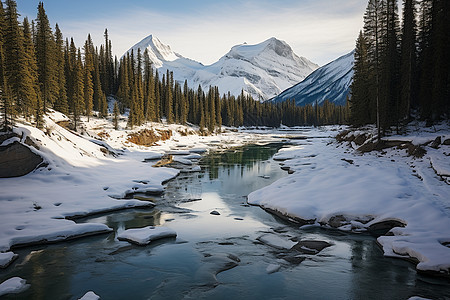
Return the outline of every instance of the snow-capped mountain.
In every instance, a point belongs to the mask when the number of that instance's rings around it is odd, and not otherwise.
[[[154,36],[150,35],[132,47],[129,51],[140,49],[142,53],[148,48],[150,58],[159,72],[173,71],[175,80],[183,82],[187,78],[189,86],[194,88],[201,84],[203,89],[207,89],[211,86],[218,86],[222,94],[230,91],[232,95],[238,95],[243,90],[258,100],[265,100],[275,96],[287,88],[301,81],[313,71],[319,67],[307,59],[296,55],[288,44],[275,38],[271,38],[261,43],[254,45],[243,44],[235,46],[225,55],[215,63],[206,66],[196,61],[186,58],[171,50],[170,46],[165,45]]]
[[[272,102],[282,102],[289,99],[295,101],[296,105],[302,106],[310,103],[313,104],[316,102],[320,105],[327,99],[335,104],[341,105],[345,105],[346,101],[346,98],[350,91],[350,86],[352,81],[354,58],[354,51],[351,52],[338,58],[335,60],[317,69],[301,82],[286,90],[277,96],[271,99]]]

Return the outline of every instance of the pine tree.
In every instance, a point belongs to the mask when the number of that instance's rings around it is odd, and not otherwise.
[[[449,33],[450,31],[449,18],[448,14],[450,9],[450,4],[448,0],[434,0],[432,10],[431,46],[432,60],[433,62],[431,94],[432,102],[432,120],[439,120],[443,117],[450,118],[450,60],[449,56],[450,46],[450,40]]]
[[[31,84],[25,80],[24,76],[30,77],[29,71],[26,75],[27,70],[23,38],[23,33],[19,26],[18,17],[16,6],[16,2],[12,0],[6,0],[4,36],[5,72],[7,84],[11,91],[10,99],[13,106],[18,108],[26,117],[30,117],[30,112],[33,108],[28,102],[29,98],[28,95],[24,95],[23,87]],[[28,86],[28,91],[31,88]]]
[[[89,34],[84,46],[84,61],[83,76],[84,98],[84,113],[88,118],[88,122],[93,109],[93,104],[94,86],[92,78],[92,74],[94,70],[93,54],[93,46],[90,34]]]
[[[187,80],[185,80],[183,88],[183,92],[181,100],[180,109],[180,123],[184,125],[185,124],[186,124],[188,116],[188,100],[189,90]]]
[[[107,115],[107,105],[106,100],[103,100],[106,98],[101,86],[100,76],[99,65],[99,60],[97,50],[97,48],[94,53],[94,69],[92,78],[93,82],[93,109],[98,111],[99,112],[101,117],[106,117]]]
[[[30,23],[29,23],[27,18],[24,18],[23,25],[23,44],[24,52],[23,61],[25,69],[22,70],[23,77],[22,78],[22,82],[21,91],[23,102],[26,108],[26,114],[30,113],[34,115],[35,121],[35,125],[38,129],[43,127],[43,105],[38,83],[38,77],[36,59],[35,50],[31,35]]]
[[[369,92],[370,88],[369,75],[370,74],[369,67],[369,60],[367,50],[367,42],[362,31],[360,31],[358,38],[356,41],[355,58],[355,62],[353,68],[354,71],[353,80],[351,87],[351,122],[353,125],[360,126],[372,121],[370,114],[370,106],[369,102],[370,98]]]
[[[381,56],[381,77],[379,82],[380,86],[380,120],[381,126],[384,130],[393,125],[398,124],[399,98],[399,72],[400,64],[399,41],[398,35],[399,31],[398,10],[396,0],[386,0],[385,9],[383,10],[384,24],[383,46]]]
[[[370,73],[371,77],[369,81],[373,82],[370,93],[372,96],[369,103],[374,103],[376,114],[376,122],[378,130],[378,139],[382,138],[381,137],[380,114],[380,88],[381,66],[381,42],[383,33],[382,28],[383,21],[382,16],[382,11],[383,7],[382,0],[369,0],[364,17],[364,36],[366,37],[368,45],[368,52]]]
[[[142,57],[140,49],[138,49],[137,58],[137,62],[134,82],[135,80],[136,96],[136,119],[137,125],[139,125],[143,124],[145,120],[144,115],[144,97],[143,80],[142,73],[143,75],[142,64]]]
[[[144,119],[147,121],[156,121],[155,108],[155,93],[154,89],[155,87],[153,75],[153,69],[151,65],[151,61],[149,57],[148,48],[144,52],[144,110]]]
[[[5,19],[5,15],[3,7],[3,4],[0,0],[0,114],[3,118],[3,124],[0,124],[0,128],[4,131],[8,130],[10,125],[13,125],[13,119],[16,114],[14,107],[14,103],[11,96],[11,91],[7,82],[5,70],[5,48],[4,41]]]
[[[169,124],[174,122],[173,105],[173,72],[169,72],[167,69],[166,78],[165,99],[165,108],[164,106],[165,111],[166,119]]]
[[[36,50],[36,56],[38,71],[39,84],[43,101],[43,106],[44,112],[47,108],[51,107],[58,97],[59,91],[57,76],[57,64],[56,60],[58,57],[56,53],[56,46],[54,38],[44,7],[43,2],[39,2],[36,23],[36,36],[35,40]]]
[[[117,130],[118,130],[118,128],[119,114],[120,114],[118,105],[117,101],[114,102],[113,113],[113,119],[114,129]]]
[[[72,105],[72,109],[74,126],[74,130],[77,131],[78,122],[83,112],[84,108],[84,96],[83,73],[83,67],[82,63],[81,52],[79,48],[77,51],[77,57],[74,63],[72,74],[73,82],[74,88],[73,86]]]
[[[67,92],[66,87],[65,64],[64,53],[64,45],[63,36],[59,28],[58,23],[55,26],[55,47],[56,77],[58,89],[57,94],[54,105],[55,109],[65,114],[69,114],[68,113]]]
[[[403,0],[403,23],[401,43],[401,93],[399,115],[399,119],[409,119],[411,104],[415,103],[414,98],[413,98],[417,91],[415,87],[416,77],[416,62],[417,58],[416,49],[416,21],[415,10],[416,0]]]

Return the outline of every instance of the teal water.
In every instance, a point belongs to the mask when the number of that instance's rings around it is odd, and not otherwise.
[[[157,205],[152,209],[134,209],[100,215],[78,220],[76,222],[101,222],[115,229],[113,233],[80,239],[51,245],[30,247],[15,250],[21,257],[6,270],[0,270],[0,282],[13,276],[21,276],[32,286],[21,294],[6,296],[5,299],[78,299],[91,289],[103,299],[407,299],[412,296],[420,296],[434,299],[448,299],[450,292],[450,282],[446,279],[427,277],[416,274],[414,265],[406,261],[384,258],[373,237],[315,228],[300,229],[269,214],[258,207],[246,205],[246,195],[287,175],[271,158],[283,144],[252,145],[222,153],[212,153],[201,160],[202,172],[181,175],[167,184],[165,195],[151,199]],[[333,244],[316,255],[296,255],[305,258],[301,263],[288,262],[285,258],[288,252],[271,247],[258,241],[258,237],[268,233],[284,238],[324,240]],[[116,233],[129,228],[149,226],[162,225],[175,229],[178,238],[160,240],[144,247],[132,245],[116,240]],[[266,270],[270,264],[281,265],[278,272],[268,274]],[[219,215],[210,214],[214,209]]]

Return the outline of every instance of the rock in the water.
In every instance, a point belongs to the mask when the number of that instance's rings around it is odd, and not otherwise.
[[[328,225],[334,228],[338,228],[344,225],[349,224],[349,223],[346,218],[342,215],[336,215],[331,217],[328,222]]]
[[[118,235],[118,239],[121,240],[128,241],[128,242],[140,245],[146,245],[155,240],[170,237],[176,237],[177,233],[173,230],[169,228],[162,226],[157,227],[153,226],[150,226],[142,228],[137,228],[129,229],[124,231]]]
[[[405,223],[398,220],[383,220],[385,221],[378,222],[370,225],[367,229],[370,234],[377,237],[383,235],[384,235],[389,232],[392,228],[397,227],[405,227],[406,225]]]
[[[212,215],[220,215],[220,213],[218,211],[214,210],[209,213]]]
[[[33,152],[26,146],[16,141],[6,146],[0,146],[0,178],[16,177],[25,175],[37,168],[43,161],[43,158]]]
[[[299,256],[295,256],[287,255],[283,257],[282,257],[285,261],[289,262],[289,263],[297,265],[304,261],[306,258],[307,257]]]
[[[299,242],[291,248],[302,253],[307,254],[311,254],[315,255],[321,251],[325,248],[329,247],[333,244],[323,241],[309,240],[304,240]]]

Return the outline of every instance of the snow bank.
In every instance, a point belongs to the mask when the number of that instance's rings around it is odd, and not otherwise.
[[[3,253],[0,253],[0,268],[6,268],[10,263],[11,265],[12,261],[18,257],[18,255],[12,252],[7,252]]]
[[[162,226],[154,227],[156,226],[147,226],[149,227],[128,229],[118,234],[117,239],[131,242],[140,245],[146,245],[155,240],[165,238],[172,237],[176,237],[177,233],[173,230],[169,228]]]
[[[19,277],[14,277],[5,281],[0,284],[0,296],[4,296],[3,295],[15,293],[16,294],[22,292],[28,288],[30,284],[27,284],[25,280]]]
[[[362,154],[351,151],[345,145],[329,144],[331,139],[317,139],[299,147],[293,147],[289,150],[284,149],[279,156],[290,159],[282,162],[295,173],[249,195],[248,202],[276,212],[294,220],[303,220],[334,227],[348,231],[365,231],[385,221],[394,221],[399,224],[405,224],[404,228],[397,227],[390,231],[394,236],[382,236],[377,239],[382,246],[386,256],[405,257],[412,257],[418,260],[417,270],[450,274],[450,248],[446,246],[450,241],[450,199],[448,198],[450,187],[438,179],[429,165],[430,156],[426,156],[422,159],[415,159],[406,156],[406,150],[386,149],[387,153],[380,157],[378,152]],[[309,136],[316,136],[316,130],[311,130]]]

